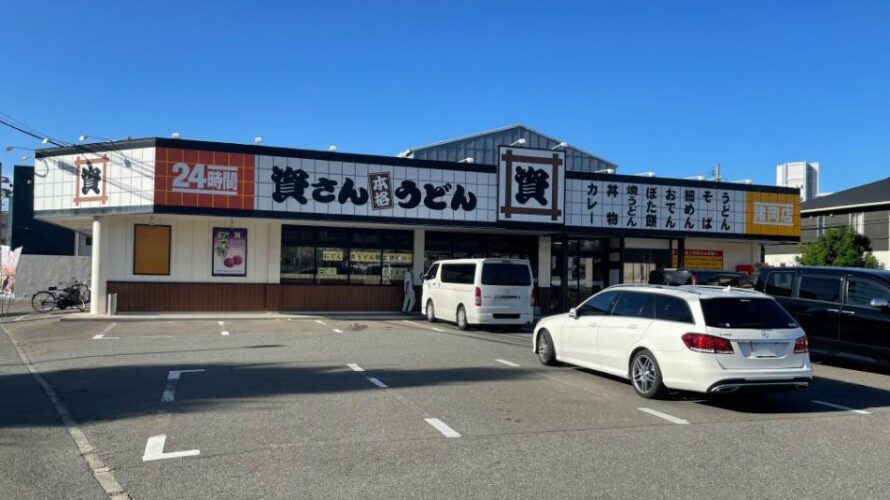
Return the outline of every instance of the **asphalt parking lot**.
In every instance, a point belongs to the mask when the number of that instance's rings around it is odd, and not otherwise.
[[[859,498],[890,497],[890,376],[882,372],[822,363],[816,365],[816,380],[810,391],[704,399],[685,393],[658,401],[640,399],[625,381],[570,367],[542,367],[530,351],[530,334],[481,331],[460,332],[452,325],[414,320],[323,318],[311,319],[120,322],[62,322],[52,318],[5,323],[0,343],[0,498],[108,498],[51,401],[29,369],[29,364],[71,415],[73,424],[102,466],[99,477],[112,480],[131,498]]]

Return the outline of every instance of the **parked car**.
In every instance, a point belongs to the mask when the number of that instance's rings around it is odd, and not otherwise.
[[[890,366],[890,271],[873,270],[856,268],[822,267],[770,267],[761,269],[755,288],[772,296],[799,322],[809,337],[816,352],[855,359]]]
[[[673,286],[686,285],[705,285],[728,286],[747,288],[753,288],[754,284],[754,280],[746,273],[728,271],[714,270],[678,269],[666,269],[663,271],[664,277],[664,284]]]
[[[756,291],[710,286],[616,285],[601,291],[567,313],[548,317],[540,321],[534,331],[533,350],[545,366],[562,362],[612,374],[630,380],[636,392],[644,398],[654,398],[671,389],[710,393],[729,393],[744,388],[769,389],[805,389],[811,383],[812,373],[806,336],[795,320],[772,298]]]
[[[530,323],[533,318],[534,294],[531,268],[528,260],[506,259],[454,259],[434,262],[423,276],[422,302],[427,319],[431,322],[439,320],[454,321],[463,331],[473,325],[519,325]]]

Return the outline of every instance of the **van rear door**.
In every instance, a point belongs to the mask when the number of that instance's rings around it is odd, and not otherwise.
[[[480,281],[482,293],[482,307],[489,309],[503,309],[503,314],[515,314],[526,313],[531,307],[532,278],[529,263],[504,260],[506,261],[487,261],[483,263]],[[499,314],[496,310],[493,314]]]

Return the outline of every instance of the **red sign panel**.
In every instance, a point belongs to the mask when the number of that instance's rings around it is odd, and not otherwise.
[[[250,210],[254,209],[255,156],[251,154],[231,153],[164,148],[158,147],[156,152],[155,205]]]

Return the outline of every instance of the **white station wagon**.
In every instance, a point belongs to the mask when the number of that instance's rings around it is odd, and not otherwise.
[[[809,357],[807,337],[795,320],[772,298],[756,291],[726,287],[700,286],[617,285],[601,291],[567,313],[544,318],[536,326],[533,338],[533,350],[544,365],[552,365],[561,362],[628,378],[638,394],[646,398],[656,398],[669,389],[709,393],[728,393],[744,388],[775,389],[806,389],[812,381],[812,368]]]

